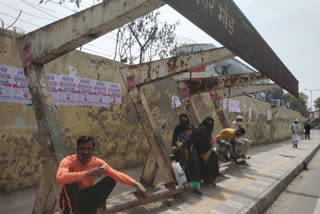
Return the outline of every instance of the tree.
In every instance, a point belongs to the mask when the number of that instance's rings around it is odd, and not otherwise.
[[[306,114],[308,110],[307,106],[308,96],[302,92],[300,92],[299,95],[299,97],[297,98],[292,95],[288,93],[284,95],[284,99],[285,101],[290,103],[290,108],[299,112],[303,115],[305,115]]]
[[[167,57],[171,55],[175,52],[177,45],[174,32],[178,24],[179,26],[179,20],[173,24],[169,24],[166,22],[159,22],[158,16],[160,15],[160,11],[158,10],[152,12],[129,23],[118,29],[117,38],[117,42],[115,50],[115,59],[118,55],[122,61],[125,57],[131,60],[139,59],[139,63],[146,61],[151,61],[155,56],[161,59]],[[137,49],[138,53],[134,54],[132,49]],[[145,59],[145,55],[147,55],[147,60]]]
[[[318,110],[319,112],[320,108],[320,97],[319,97],[314,101],[314,105],[317,111]]]

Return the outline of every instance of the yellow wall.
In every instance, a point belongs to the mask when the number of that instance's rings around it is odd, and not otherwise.
[[[92,135],[98,141],[96,155],[107,161],[112,166],[117,169],[139,165],[145,162],[149,148],[141,126],[138,120],[134,109],[128,96],[118,69],[123,64],[100,57],[77,51],[73,51],[45,65],[45,72],[70,75],[69,66],[75,67],[78,71],[77,76],[105,81],[121,83],[122,87],[122,104],[105,107],[70,106],[58,106],[57,114],[70,155],[75,152],[75,140],[82,135]],[[0,191],[9,191],[36,185],[39,183],[40,174],[43,155],[40,139],[32,106],[21,104],[0,102]],[[246,97],[235,98],[241,102],[241,107],[245,104],[254,110],[258,109],[260,113],[258,121],[253,113],[251,121],[247,118],[248,113],[242,114],[246,121],[244,125],[248,132],[247,137],[252,139],[254,143],[262,143],[286,139],[290,134],[288,127],[295,117],[301,120],[301,115],[296,112],[282,108],[271,109],[269,104]],[[170,150],[173,129],[178,122],[178,115],[185,112],[183,107],[171,110],[170,105],[172,95],[179,96],[178,84],[171,78],[154,83],[143,88],[154,118],[168,150]],[[23,67],[16,48],[15,39],[18,35],[12,32],[0,30],[0,64]],[[201,120],[210,115],[216,119],[214,135],[222,128],[215,115],[210,98],[206,93],[192,98]],[[226,113],[230,124],[237,114],[233,113]],[[266,121],[267,110],[273,112],[272,121]]]

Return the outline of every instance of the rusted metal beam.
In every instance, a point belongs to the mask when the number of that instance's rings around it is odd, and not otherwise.
[[[217,96],[217,99],[221,99],[239,96],[248,94],[253,93],[257,93],[267,91],[273,91],[281,89],[277,84],[256,84],[252,85],[247,85],[235,86],[219,89],[218,89],[214,91],[216,96]]]
[[[120,27],[129,22],[154,10],[164,5],[164,3],[160,0],[108,0],[89,8],[57,21],[27,34],[17,39],[20,50],[24,49],[23,54],[24,54],[23,61],[24,65],[28,65],[32,63],[37,63],[44,64],[81,46],[111,31]]]
[[[298,81],[269,46],[241,11],[237,5],[231,0],[162,0],[184,16],[212,37],[245,61],[272,80],[280,86],[296,96],[298,96]]]
[[[193,95],[208,92],[219,89],[228,87],[241,85],[260,80],[266,79],[266,77],[262,74],[258,72],[253,72],[255,73],[250,73],[240,74],[230,75],[219,77],[206,78],[193,80],[185,81],[185,82],[188,86],[191,95]]]
[[[143,174],[140,180],[145,184],[152,186],[157,168],[160,169],[162,175],[166,183],[169,184],[175,183],[175,178],[174,178],[168,151],[166,149],[165,145],[158,129],[153,118],[152,114],[145,97],[141,87],[130,88],[132,79],[128,79],[128,67],[123,67],[119,70],[125,83],[129,91],[129,95],[135,109],[140,122],[144,130],[144,132],[150,146],[150,152],[148,160],[144,168]],[[150,156],[150,155],[154,155],[156,162]]]
[[[33,211],[34,214],[43,213],[53,213],[54,205],[52,208],[52,204],[55,204],[58,194],[57,186],[54,179],[56,170],[57,170],[59,162],[68,154],[60,126],[55,112],[56,110],[52,100],[51,93],[47,81],[46,75],[43,71],[43,65],[31,65],[25,68],[25,74],[27,78],[29,90],[32,98],[32,103],[40,134],[40,141],[44,151],[45,163],[40,184],[40,188],[37,195]],[[50,196],[52,200],[47,200]],[[54,198],[51,197],[53,195],[57,196]]]
[[[192,188],[192,185],[189,183],[186,184],[177,186],[174,188],[170,188],[162,190],[149,194],[148,193],[148,197],[145,200],[136,198],[118,203],[116,204],[107,206],[107,208],[105,212],[100,213],[111,214],[125,210],[135,207],[145,204],[165,199],[166,198],[173,195],[178,194],[184,191],[188,190]]]
[[[224,112],[222,108],[221,107],[221,99],[232,97],[239,96],[251,93],[255,93],[259,92],[277,90],[281,88],[278,85],[274,84],[258,84],[256,85],[251,85],[233,86],[225,88],[221,88],[213,91],[210,91],[209,94],[210,96],[216,112],[216,114],[219,119],[220,123],[221,123],[223,128],[228,128],[231,126],[230,125]]]
[[[229,128],[230,126],[230,125],[223,110],[221,103],[221,99],[214,99],[212,98],[217,96],[215,94],[212,90],[210,93],[209,91],[209,94],[211,98],[214,108],[216,112],[217,117],[218,117],[221,124],[223,128]]]
[[[131,65],[127,67],[127,77],[126,82],[128,82],[129,88],[127,89],[131,90],[137,87],[177,75],[181,73],[186,72],[191,69],[197,68],[203,66],[208,65],[229,59],[236,56],[226,48],[218,48],[200,52],[202,53],[196,53],[174,57],[167,59],[160,60],[146,63],[139,65]]]
[[[158,170],[157,159],[155,155],[153,154],[157,152],[158,151],[152,151],[152,147],[151,147],[149,152],[148,157],[145,163],[140,181],[143,185],[152,186],[152,184],[153,184]]]

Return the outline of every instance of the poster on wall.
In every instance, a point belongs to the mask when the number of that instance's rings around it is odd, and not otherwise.
[[[51,92],[53,103],[56,105],[72,105],[95,106],[102,106],[107,107],[110,103],[117,104],[121,104],[121,84],[111,82],[99,81],[91,79],[77,77],[70,75],[61,75],[46,73],[49,88]],[[31,97],[29,92],[28,81],[22,68],[5,65],[0,65],[0,102],[11,102],[25,104],[32,104]]]
[[[229,112],[241,112],[240,109],[240,102],[236,100],[230,99],[229,100]]]
[[[247,105],[243,105],[243,110],[245,113],[247,109]]]
[[[22,68],[13,68],[12,66],[12,75],[13,79],[12,86],[12,102],[24,104],[30,104],[32,103],[31,98],[28,87],[28,82],[26,77]]]
[[[225,110],[227,106],[227,99],[223,99],[223,109]]]
[[[253,108],[249,107],[248,112],[248,117],[251,118],[252,113],[252,109]]]
[[[95,106],[108,107],[109,105],[108,87],[108,82],[101,81],[95,80],[93,84],[93,105]]]
[[[81,78],[77,78],[77,105],[88,106],[93,106],[94,102],[94,96],[93,98],[94,92],[93,88],[94,86],[94,81],[93,79]]]
[[[256,120],[260,119],[259,118],[259,112],[260,111],[256,110]]]
[[[0,102],[11,102],[12,94],[12,76],[10,71],[8,67],[9,66],[0,65]]]
[[[269,110],[267,113],[267,120],[271,120],[271,112]]]
[[[180,105],[181,107],[181,103],[178,96],[172,96],[171,105],[171,109],[174,109],[179,107]]]
[[[110,103],[115,104],[121,104],[121,85],[117,83],[115,83],[109,82],[108,90],[108,94]]]
[[[211,97],[212,102],[215,102],[218,98],[214,91],[212,91],[208,94],[210,94],[210,99]]]
[[[59,104],[62,105],[77,105],[77,77],[75,77],[64,75],[60,75],[59,78]]]
[[[59,75],[54,74],[46,73],[46,76],[48,81],[48,85],[50,89],[52,97],[53,102],[55,105],[59,105]]]

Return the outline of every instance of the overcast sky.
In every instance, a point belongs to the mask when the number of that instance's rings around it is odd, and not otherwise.
[[[254,26],[282,61],[299,81],[299,91],[305,92],[310,97],[310,92],[303,89],[320,89],[320,73],[317,69],[317,63],[320,47],[318,40],[320,33],[320,0],[308,0],[304,1],[298,0],[235,0],[236,3]],[[23,11],[19,19],[13,26],[20,28],[27,32],[29,32],[63,17],[70,15],[79,10],[72,4],[67,3],[61,6],[51,3],[41,4],[39,8],[38,0],[0,0],[0,17],[4,22],[6,27],[12,23],[19,14],[19,10]],[[175,11],[168,6],[164,6],[161,10],[161,20],[171,23],[179,19],[181,23],[177,28],[176,33],[180,42],[212,43],[217,44],[218,43]],[[116,33],[112,32],[83,47],[83,51],[113,59],[114,48],[116,39]],[[81,4],[81,9],[88,7],[95,1],[91,0],[84,0]],[[320,91],[313,91],[313,100],[320,96]],[[310,99],[308,104],[310,107]]]

